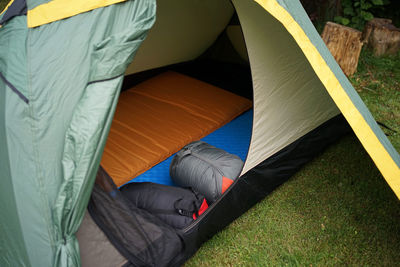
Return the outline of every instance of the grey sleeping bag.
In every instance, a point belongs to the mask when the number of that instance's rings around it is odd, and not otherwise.
[[[223,150],[201,141],[197,141],[187,145],[174,156],[170,168],[170,175],[173,181],[178,185],[184,187],[191,187],[195,190],[204,195],[209,204],[210,203],[214,202],[233,182],[239,175],[242,169],[244,162],[237,156],[229,153]]]

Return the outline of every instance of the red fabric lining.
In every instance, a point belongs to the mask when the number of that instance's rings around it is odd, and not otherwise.
[[[201,205],[199,210],[198,213],[199,216],[204,213],[207,209],[209,207],[207,202],[206,199],[204,199],[202,205]],[[193,217],[193,219],[196,220],[197,218],[196,214],[194,212]]]
[[[224,193],[230,186],[234,181],[230,179],[223,176],[222,179],[222,191],[220,192]]]

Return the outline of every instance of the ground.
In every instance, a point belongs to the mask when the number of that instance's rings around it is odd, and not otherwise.
[[[226,229],[204,244],[194,257],[187,262],[184,266],[335,266],[339,265],[362,266],[400,266],[399,258],[400,244],[400,202],[397,198],[355,136],[352,134],[345,137],[307,165],[290,180],[230,225]],[[400,55],[377,59],[367,51],[363,51],[360,59],[358,71],[350,80],[376,119],[391,129],[382,128],[397,150],[400,151]]]
[[[8,1],[9,0],[0,0],[0,12],[2,12],[6,5],[7,5]]]
[[[354,135],[348,135],[307,165],[290,180],[202,246],[195,256],[187,262],[185,266],[303,266],[371,265],[386,266],[399,266],[400,236],[400,203]],[[363,50],[358,71],[350,80],[376,119],[391,129],[382,128],[398,152],[400,150],[400,55],[376,59],[369,53]],[[0,0],[0,11],[8,1]]]

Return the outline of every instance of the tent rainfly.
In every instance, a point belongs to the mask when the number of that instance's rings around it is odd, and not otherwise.
[[[50,0],[12,0],[0,16],[0,266],[167,266],[178,266],[193,255],[200,245],[285,181],[317,153],[348,131],[351,127],[396,195],[400,197],[400,156],[383,133],[329,52],[310,21],[298,0],[161,0]],[[118,102],[125,75],[137,75],[187,62],[199,62],[221,40],[221,36],[226,36],[235,55],[252,71],[253,121],[251,139],[245,163],[240,176],[217,201],[185,230],[176,230],[155,219],[153,215],[125,205],[123,199],[112,199],[94,184],[96,176],[106,175],[99,166]],[[219,61],[232,62],[228,51],[213,54]],[[89,208],[97,217],[85,215],[90,200]],[[110,212],[106,207],[113,207],[115,212]]]

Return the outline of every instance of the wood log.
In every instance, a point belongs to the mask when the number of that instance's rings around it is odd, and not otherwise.
[[[325,26],[322,34],[322,38],[330,51],[340,66],[344,73],[348,76],[352,75],[356,72],[359,58],[363,43],[361,39],[362,33],[355,29],[331,22],[327,22]]]
[[[395,27],[390,19],[374,18],[366,24],[363,33],[363,40],[367,45],[368,48],[372,49],[375,56],[380,56],[385,55],[396,54],[400,49],[400,29]]]

